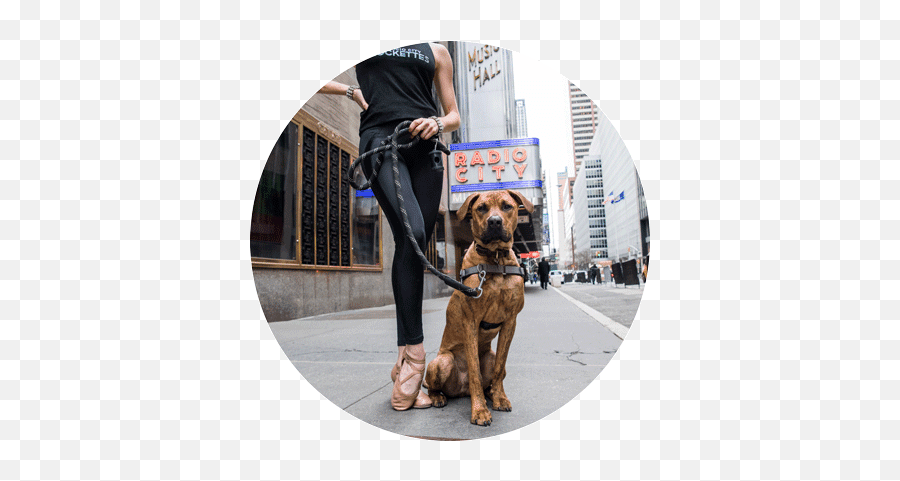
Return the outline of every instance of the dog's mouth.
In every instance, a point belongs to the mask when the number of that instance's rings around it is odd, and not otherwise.
[[[502,228],[495,228],[491,229],[486,229],[480,237],[482,244],[488,244],[494,241],[498,240],[502,242],[509,242],[512,238],[512,236]]]

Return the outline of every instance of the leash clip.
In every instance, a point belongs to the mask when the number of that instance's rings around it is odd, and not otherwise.
[[[477,292],[478,290],[478,295],[473,297],[473,299],[477,299],[480,298],[483,293],[483,289],[482,286],[484,281],[486,277],[486,271],[480,269],[479,273],[479,277],[480,279],[478,287],[476,287]]]

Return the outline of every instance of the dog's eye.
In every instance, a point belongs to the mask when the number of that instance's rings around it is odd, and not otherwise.
[[[482,213],[487,212],[488,208],[486,204],[480,204],[476,209],[477,211]]]
[[[511,205],[507,204],[503,204],[502,206],[502,210],[504,211],[508,211],[512,210],[513,207]]]

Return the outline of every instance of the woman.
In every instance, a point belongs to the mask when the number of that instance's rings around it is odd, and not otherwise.
[[[413,234],[421,250],[425,249],[435,226],[443,183],[443,164],[432,160],[429,154],[434,148],[434,143],[425,141],[443,132],[452,132],[460,126],[460,119],[453,86],[453,65],[448,50],[440,44],[422,43],[382,53],[358,64],[355,69],[360,86],[348,86],[332,80],[319,91],[326,94],[347,95],[363,109],[360,118],[360,154],[374,149],[403,121],[410,120],[409,134],[420,139],[419,144],[398,153],[401,190]],[[391,397],[392,407],[397,410],[431,407],[431,400],[421,389],[426,364],[422,323],[422,309],[424,270],[411,242],[406,236],[397,198],[391,156],[384,153],[384,162],[371,189],[389,222],[395,242],[392,276],[392,284],[397,313],[398,359],[390,374],[394,384]],[[374,155],[363,161],[366,177],[370,176],[374,162]],[[441,118],[432,93],[433,85],[445,114]]]

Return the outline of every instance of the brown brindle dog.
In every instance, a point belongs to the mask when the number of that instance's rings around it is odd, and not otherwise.
[[[485,394],[489,394],[494,410],[511,411],[512,407],[503,387],[508,352],[516,326],[516,316],[524,306],[524,278],[518,275],[487,273],[482,284],[483,294],[478,298],[471,298],[456,290],[452,295],[446,313],[446,324],[438,355],[428,366],[423,385],[427,388],[434,407],[445,407],[448,397],[471,396],[471,423],[486,426],[491,425],[491,414],[486,404]],[[518,262],[512,250],[513,236],[518,220],[518,211],[521,204],[530,214],[534,208],[531,202],[516,191],[503,190],[470,194],[456,214],[461,221],[471,214],[471,225],[474,241],[465,254],[461,268],[464,270],[480,264],[518,267]],[[473,289],[479,285],[480,275],[471,275],[462,282]],[[491,348],[491,341],[499,335],[496,354]]]

